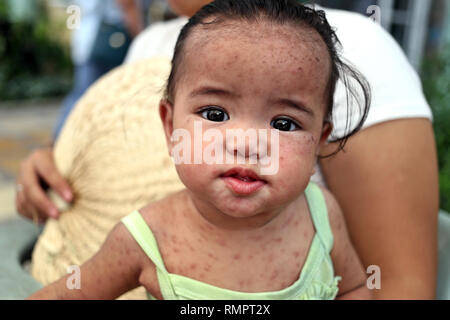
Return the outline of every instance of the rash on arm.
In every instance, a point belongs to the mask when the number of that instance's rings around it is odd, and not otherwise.
[[[84,264],[80,268],[81,285],[80,289],[69,289],[67,285],[70,275],[64,277],[33,294],[28,299],[48,300],[59,299],[85,300],[94,299],[114,299],[127,292],[139,286],[139,277],[141,273],[141,250],[135,243],[133,239],[124,225],[119,223],[112,231],[107,238],[100,251]]]

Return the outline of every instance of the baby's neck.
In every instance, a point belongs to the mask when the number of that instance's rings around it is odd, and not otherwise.
[[[286,232],[286,227],[288,227],[295,216],[299,215],[299,204],[301,197],[295,201],[275,210],[269,210],[252,217],[246,218],[234,218],[217,211],[217,209],[198,199],[186,190],[184,197],[187,203],[189,219],[188,220],[192,228],[198,232],[204,237],[212,240],[229,239],[236,240],[237,243],[241,243],[247,239],[252,238],[257,239],[272,238],[276,235]]]

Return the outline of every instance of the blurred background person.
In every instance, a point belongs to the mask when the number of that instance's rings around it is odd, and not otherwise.
[[[100,77],[123,62],[132,39],[142,31],[149,22],[147,13],[152,0],[76,0],[71,3],[79,8],[81,16],[79,25],[74,27],[71,46],[72,50],[72,58],[74,66],[74,87],[64,101],[59,118],[57,122],[53,136],[56,139],[67,117],[78,100],[91,85]]]

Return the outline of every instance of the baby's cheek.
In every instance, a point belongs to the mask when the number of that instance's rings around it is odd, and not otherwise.
[[[209,186],[211,182],[211,177],[214,176],[219,175],[219,171],[214,165],[210,165],[203,163],[201,164],[181,164],[176,166],[177,171],[180,178],[187,188],[193,191],[203,192],[204,188]]]
[[[316,157],[315,153],[316,147],[315,139],[313,135],[307,133],[303,134],[300,134],[294,138],[280,142],[279,168],[283,171],[283,175],[288,179],[294,179],[301,184],[304,182],[299,180],[305,180],[310,177],[310,173],[316,162]],[[296,174],[291,174],[295,172]]]
[[[298,153],[305,156],[310,156],[314,157],[317,143],[316,145],[316,139],[313,134],[305,132],[304,133],[300,133],[293,144],[298,148]]]
[[[176,169],[180,178],[180,179],[187,188],[194,188],[195,190],[195,186],[202,182],[198,181],[201,176],[198,174],[198,170],[196,169],[196,165],[188,164],[180,164],[176,166]]]
[[[285,139],[281,138],[280,141],[280,162],[285,160],[294,159],[297,161],[302,161],[313,160],[313,162],[315,158],[316,144],[316,138],[312,134],[308,133],[300,133]]]

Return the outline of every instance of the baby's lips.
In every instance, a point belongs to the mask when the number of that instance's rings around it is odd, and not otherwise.
[[[237,167],[231,169],[224,173],[221,177],[234,177],[246,179],[250,179],[254,181],[265,181],[258,176],[253,170],[246,168],[241,168]]]

